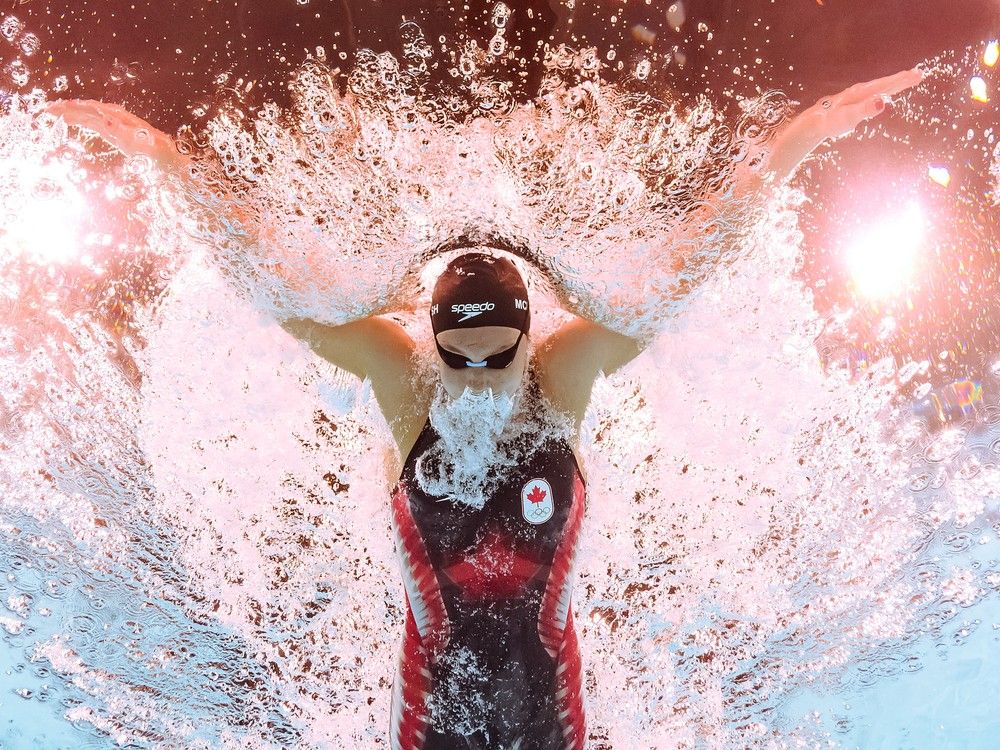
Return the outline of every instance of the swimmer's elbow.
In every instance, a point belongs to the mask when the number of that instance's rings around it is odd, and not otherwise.
[[[318,322],[311,319],[294,317],[278,319],[279,325],[287,332],[295,338],[305,343],[315,350],[315,346],[321,339],[319,330],[321,326]]]
[[[616,339],[608,344],[604,353],[604,365],[601,369],[604,375],[610,375],[622,368],[641,354],[645,347],[644,343],[635,338],[614,332],[610,332]]]

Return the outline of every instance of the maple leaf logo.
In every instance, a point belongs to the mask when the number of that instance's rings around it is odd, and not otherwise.
[[[537,504],[543,501],[547,494],[548,493],[537,485],[532,488],[532,492],[528,494],[527,499],[533,503]]]

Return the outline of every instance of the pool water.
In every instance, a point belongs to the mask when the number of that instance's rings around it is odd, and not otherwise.
[[[495,45],[438,43],[454,68],[452,89],[424,85],[435,42],[406,21],[402,57],[365,50],[343,75],[317,52],[293,72],[291,105],[269,104],[250,114],[225,109],[195,137],[194,185],[164,178],[147,160],[106,153],[39,112],[48,91],[6,99],[0,121],[0,638],[0,748],[385,748],[391,678],[406,610],[389,533],[385,460],[389,439],[369,386],[319,360],[273,322],[276,313],[340,323],[390,297],[443,239],[468,231],[524,243],[555,270],[587,316],[649,343],[635,363],[598,383],[580,437],[589,500],[574,602],[585,666],[591,748],[997,748],[1000,648],[1000,345],[988,290],[996,227],[1000,152],[993,129],[970,126],[968,80],[996,78],[978,46],[927,61],[928,77],[851,142],[901,168],[881,185],[827,153],[803,182],[768,198],[734,198],[730,191],[793,106],[774,91],[717,107],[703,98],[686,106],[642,90],[651,67],[639,59],[624,83],[602,80],[600,50],[555,45],[544,54],[538,104],[520,104],[500,74],[514,64],[505,35],[511,9],[499,3],[488,18]],[[807,226],[822,212],[863,233],[862,210],[927,226],[912,248],[931,284],[900,274],[898,298],[870,300],[837,260],[819,272],[803,238],[808,230],[842,250],[837,225]],[[433,377],[426,287],[397,319],[421,347],[423,373]],[[528,269],[536,342],[565,320],[538,273]],[[942,160],[974,174],[948,194],[926,169]],[[966,308],[928,302],[934,284],[965,290]],[[954,320],[949,348],[927,353],[933,324]],[[929,153],[912,128],[952,120]],[[881,197],[847,205],[838,199],[877,188]],[[966,382],[955,404],[930,398]],[[425,288],[441,261],[422,268]]]

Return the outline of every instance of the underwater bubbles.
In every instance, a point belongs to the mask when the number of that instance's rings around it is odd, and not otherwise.
[[[828,327],[797,271],[803,248],[796,210],[805,196],[792,190],[770,205],[738,201],[721,217],[710,210],[789,113],[788,100],[773,93],[742,101],[738,118],[725,120],[711,101],[664,102],[639,85],[655,79],[653,58],[637,58],[627,87],[601,80],[602,65],[626,56],[613,50],[553,45],[546,53],[544,83],[531,105],[520,103],[499,70],[511,54],[512,8],[499,2],[489,13],[485,47],[465,39],[439,57],[417,23],[401,25],[402,56],[362,49],[352,70],[339,72],[319,54],[295,70],[290,108],[271,103],[250,114],[224,108],[194,139],[196,188],[159,180],[147,160],[109,161],[103,173],[66,133],[11,114],[2,120],[4,262],[32,273],[5,275],[4,297],[34,306],[30,315],[2,320],[3,471],[0,635],[32,653],[70,722],[121,745],[190,748],[372,746],[384,739],[392,668],[405,613],[385,512],[392,448],[370,387],[315,357],[274,324],[274,315],[307,317],[333,325],[402,301],[418,310],[398,316],[416,341],[429,343],[422,291],[407,279],[445,240],[466,233],[487,244],[527,246],[530,260],[562,280],[573,305],[600,323],[651,343],[636,363],[597,384],[581,441],[590,503],[573,606],[580,618],[592,740],[598,748],[814,746],[853,733],[858,723],[842,702],[830,714],[834,735],[792,701],[811,687],[878,686],[890,675],[921,671],[909,647],[925,638],[963,648],[988,628],[977,608],[1000,588],[984,559],[996,544],[997,371],[986,374],[961,423],[939,427],[900,400],[900,383],[944,404],[927,364],[903,368],[875,359],[860,373],[826,366],[817,336]],[[84,183],[100,182],[148,232],[125,253],[149,259],[144,282],[116,280],[114,296],[136,296],[125,324],[78,300],[61,309],[58,297],[88,286],[77,278],[87,253],[111,268],[112,227],[81,227],[94,212]],[[922,217],[906,213],[857,249],[855,283],[874,299],[897,288],[922,252]],[[563,319],[549,299],[543,274],[529,270],[539,341]],[[26,56],[24,27],[8,16],[0,32]],[[691,9],[678,1],[663,10],[668,25],[683,27]],[[111,83],[126,86],[140,71],[114,66]],[[24,702],[42,693],[17,677]],[[420,364],[429,378],[432,351],[424,346]],[[428,84],[436,64],[447,84]]]

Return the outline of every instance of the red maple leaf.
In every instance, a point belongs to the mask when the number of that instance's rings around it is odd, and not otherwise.
[[[526,498],[533,503],[539,503],[543,501],[547,494],[547,492],[536,485],[532,490]]]

